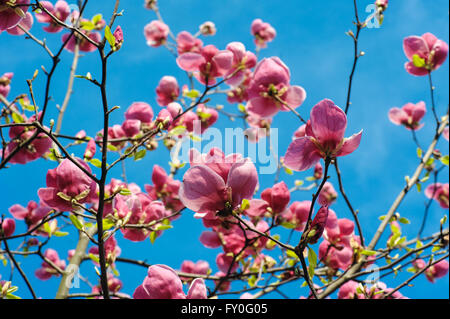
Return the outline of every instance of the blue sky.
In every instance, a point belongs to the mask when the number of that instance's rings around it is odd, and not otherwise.
[[[418,164],[416,150],[410,132],[389,122],[387,112],[391,107],[424,100],[429,111],[424,119],[426,124],[418,133],[419,140],[424,147],[431,141],[433,134],[430,94],[426,77],[413,77],[404,70],[405,57],[402,48],[403,37],[431,32],[448,43],[448,1],[399,0],[390,2],[382,28],[363,29],[360,38],[360,49],[366,53],[359,61],[355,75],[346,136],[364,130],[361,146],[352,154],[339,161],[345,188],[354,207],[360,211],[360,218],[366,237],[370,239],[378,226],[378,217],[386,212],[403,186],[404,176],[412,174]],[[230,41],[240,41],[250,50],[255,50],[249,26],[255,18],[262,18],[277,29],[277,37],[259,57],[279,56],[291,70],[291,83],[303,86],[307,92],[307,99],[298,111],[307,118],[312,107],[323,98],[330,98],[341,107],[345,106],[348,78],[353,58],[353,42],[344,32],[353,29],[353,1],[305,1],[287,0],[279,3],[251,0],[245,1],[229,0],[225,6],[223,1],[161,0],[160,9],[165,21],[175,34],[183,30],[195,33],[202,22],[212,20],[219,31],[215,37],[203,38],[205,44],[214,44],[222,50]],[[122,108],[112,114],[112,123],[120,124],[123,120],[123,112],[133,101],[147,101],[157,113],[161,109],[156,103],[155,88],[162,75],[174,75],[182,85],[186,82],[186,76],[177,66],[171,54],[163,48],[149,48],[144,41],[143,27],[155,18],[154,13],[143,8],[141,1],[125,0],[121,5],[125,14],[116,21],[123,27],[125,39],[122,49],[109,60],[108,97],[111,105],[118,105]],[[138,244],[119,240],[123,257],[144,259],[151,263],[161,263],[178,269],[184,259],[209,261],[216,273],[215,258],[219,250],[205,249],[197,240],[204,228],[199,220],[195,220],[189,211],[174,223],[174,229],[165,232],[153,246],[147,241]],[[0,73],[15,72],[10,96],[28,92],[25,79],[31,78],[34,71],[43,65],[49,70],[51,63],[45,52],[31,41],[5,34],[0,34]],[[16,202],[25,206],[29,200],[37,200],[37,188],[45,186],[45,172],[55,166],[54,162],[39,160],[23,166],[16,165],[0,172],[1,200],[0,213],[8,215],[8,208]],[[83,128],[92,136],[102,128],[101,102],[98,90],[86,81],[76,79],[74,91],[64,122],[63,133],[72,135]],[[161,145],[157,151],[148,154],[143,161],[127,163],[128,180],[142,186],[150,182],[152,167],[156,163],[168,169],[168,151]],[[405,225],[402,230],[410,239],[416,235],[423,216],[425,195],[412,191],[398,209],[399,213],[411,220],[411,225]],[[448,298],[449,275],[432,285],[424,278],[415,279],[413,287],[404,288],[401,293],[412,298]],[[57,118],[56,104],[61,104],[64,97],[72,55],[65,51],[52,83],[50,118]],[[274,118],[273,127],[279,128],[278,154],[284,154],[299,123],[297,118],[287,113],[280,113]],[[448,106],[448,60],[433,74],[437,110],[441,115]],[[118,264],[125,285],[123,292],[131,294],[136,286],[141,283],[146,273],[144,268]],[[80,60],[78,74],[89,72],[98,77],[100,71],[98,53],[85,54]],[[436,233],[440,218],[449,212],[433,202],[424,234]],[[40,297],[52,298],[60,281],[54,278],[45,283],[29,276]],[[51,240],[49,246],[58,248],[61,257],[67,258],[67,250],[76,246],[76,235]],[[112,11],[112,3],[90,1],[85,12],[88,17],[101,12],[107,17]],[[46,37],[49,45],[56,50],[60,43],[61,34],[45,34],[36,22],[31,31],[39,38]],[[307,294],[298,281],[281,289],[293,298]],[[333,207],[340,218],[352,218],[341,196]],[[30,257],[23,260],[23,268],[30,274],[41,265],[38,258]],[[34,85],[38,102],[42,101],[45,78],[41,72]],[[281,178],[290,186],[298,179],[304,179],[311,171],[290,176],[282,173]],[[391,276],[383,281],[393,288],[408,277],[400,273],[396,279]],[[272,186],[274,175],[260,175],[260,189]],[[96,282],[91,263],[85,262],[80,272]],[[17,272],[14,278],[20,288],[18,296],[30,297]],[[238,125],[222,116],[216,126],[221,129]],[[366,18],[365,7],[373,1],[358,1],[360,18]],[[295,192],[290,201],[310,199],[310,193]],[[437,147],[448,154],[448,143],[442,139]],[[1,277],[9,278],[9,267],[0,266]],[[441,182],[448,182],[448,168],[441,175]],[[236,113],[236,105],[225,104],[228,111]],[[337,188],[337,182],[332,169],[331,180]],[[118,178],[121,172],[115,169],[112,176]],[[72,151],[81,155],[83,147]],[[18,231],[25,229],[19,222]],[[381,239],[380,245],[386,241],[386,236]],[[276,293],[268,297],[280,298]],[[293,240],[298,241],[299,234]]]

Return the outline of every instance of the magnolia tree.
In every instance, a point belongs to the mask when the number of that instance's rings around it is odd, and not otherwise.
[[[368,17],[361,18],[356,1],[350,3],[354,12],[354,30],[347,32],[354,45],[348,83],[341,83],[348,99],[341,107],[324,92],[320,100],[309,102],[310,112],[303,107],[308,91],[292,81],[289,67],[277,56],[262,57],[264,50],[278,35],[274,26],[257,18],[248,26],[255,45],[247,49],[238,37],[224,47],[214,44],[215,24],[210,21],[203,23],[197,31],[174,30],[163,21],[156,0],[144,1],[150,22],[142,27],[148,50],[167,50],[180,70],[178,77],[162,73],[158,86],[150,91],[158,106],[136,101],[127,107],[120,124],[111,120],[123,109],[111,102],[107,82],[115,73],[108,68],[111,60],[120,59],[130,35],[123,34],[120,23],[128,8],[117,0],[112,12],[101,12],[89,17],[85,12],[93,1],[83,0],[70,4],[65,1],[0,0],[0,38],[17,37],[32,42],[49,57],[27,79],[14,77],[14,66],[0,73],[1,122],[0,175],[5,171],[19,171],[31,161],[50,163],[52,169],[35,171],[41,183],[34,186],[37,196],[12,203],[2,196],[2,204],[8,203],[9,211],[0,211],[1,298],[40,297],[33,281],[60,281],[54,293],[56,298],[124,298],[153,299],[260,298],[272,292],[291,298],[332,298],[369,299],[404,298],[401,289],[422,275],[432,284],[448,273],[448,228],[446,218],[449,206],[448,154],[435,148],[439,139],[449,139],[448,104],[435,102],[432,76],[447,59],[448,44],[431,33],[407,36],[403,41],[405,72],[425,79],[422,101],[392,108],[384,117],[387,125],[399,125],[398,134],[412,133],[412,143],[417,143],[416,167],[404,181],[400,176],[392,202],[382,211],[372,212],[370,223],[361,223],[359,212],[344,187],[358,180],[359,176],[349,176],[339,169],[338,162],[358,161],[358,156],[346,157],[365,143],[364,127],[346,131],[347,124],[355,120],[350,116],[352,84],[358,61],[365,53],[358,48],[360,34],[375,24],[379,27],[388,11],[388,0],[376,0]],[[179,234],[178,241],[200,242],[206,250],[214,248],[215,264],[173,245],[170,252],[185,258],[181,265],[168,265],[164,258],[155,259],[142,250],[138,259],[128,257],[133,245],[143,241],[155,248],[168,232],[176,233],[185,220],[195,218],[204,231]],[[71,135],[64,133],[63,120],[73,95],[84,93],[74,88],[81,80],[99,91],[98,100],[88,102],[103,114],[94,120],[102,127],[100,131],[73,120],[69,125],[79,133]],[[410,227],[407,212],[399,209],[406,196],[420,196],[426,204],[416,209],[424,215],[418,234],[402,235],[402,228]],[[141,173],[152,177],[149,185],[138,185],[124,170],[145,157],[151,164]],[[211,144],[201,149],[195,146],[208,134],[225,134],[225,142],[238,140],[234,150]],[[67,87],[54,81],[54,75],[65,55],[72,58]],[[274,150],[273,138],[277,138],[279,129],[293,137],[288,148]],[[98,56],[87,74],[77,72],[79,58],[89,55]],[[428,234],[422,232],[432,206],[441,208],[441,218],[429,222],[434,231]],[[435,130],[432,139],[418,138],[427,111],[432,113],[432,120],[425,124]],[[262,144],[271,150],[275,164],[273,168],[262,167]],[[296,126],[272,127],[273,119],[281,116],[295,118]],[[221,120],[240,128],[240,136],[230,135]],[[119,270],[127,265],[142,270],[120,276]],[[56,90],[66,92],[62,103],[56,103],[52,96]],[[155,164],[153,153],[165,158],[165,168]],[[336,211],[335,201],[343,201],[347,211]],[[27,92],[20,94],[14,87],[24,82]],[[273,181],[266,188],[260,187],[262,178]],[[14,181],[1,179],[2,190]],[[288,297],[282,290],[288,283],[291,287]],[[66,235],[74,240],[57,245]],[[41,38],[34,34],[42,29],[47,35]],[[393,277],[387,286],[382,279],[388,276]],[[294,175],[295,183],[281,178]],[[396,278],[397,273],[408,274],[405,279]],[[90,265],[80,274],[82,264]]]

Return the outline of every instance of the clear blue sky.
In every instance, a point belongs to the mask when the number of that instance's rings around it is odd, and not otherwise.
[[[419,141],[426,146],[432,138],[433,130],[428,83],[426,77],[413,77],[404,70],[405,57],[402,48],[403,37],[431,32],[448,43],[448,1],[397,0],[390,3],[381,29],[365,29],[361,32],[360,47],[366,54],[359,61],[354,81],[347,136],[364,129],[361,145],[356,152],[339,160],[346,190],[354,207],[360,211],[360,217],[366,238],[371,238],[379,223],[378,217],[386,212],[402,187],[405,175],[411,175],[418,163],[415,146],[408,131],[389,122],[387,112],[393,106],[400,107],[408,102],[425,101],[429,111],[425,118],[426,126],[418,132]],[[329,98],[342,108],[345,103],[348,79],[353,57],[353,42],[344,32],[353,29],[353,1],[306,1],[288,0],[277,3],[270,1],[230,1],[168,0],[161,1],[160,8],[165,21],[175,34],[183,30],[195,33],[201,23],[207,20],[215,21],[218,31],[216,36],[203,39],[205,44],[214,44],[222,50],[231,41],[242,41],[248,49],[255,49],[249,29],[254,18],[261,18],[276,28],[278,37],[259,55],[263,57],[278,56],[289,66],[292,75],[291,83],[303,86],[307,92],[307,99],[299,110],[303,117],[308,117],[310,108],[324,98]],[[170,53],[163,48],[149,48],[144,41],[143,27],[156,17],[154,13],[143,8],[142,1],[121,1],[125,14],[116,21],[123,27],[125,42],[122,49],[110,59],[108,91],[110,104],[123,107],[112,114],[112,123],[121,124],[124,110],[134,101],[145,101],[151,104],[156,114],[161,108],[156,104],[155,87],[163,75],[175,75],[181,83],[186,83],[185,73],[179,69]],[[149,241],[133,243],[119,239],[123,257],[144,259],[151,263],[162,263],[178,269],[184,259],[207,259],[216,273],[215,258],[220,249],[205,249],[197,239],[205,227],[188,211],[152,246]],[[50,61],[45,52],[33,42],[3,33],[0,37],[0,73],[15,72],[10,97],[27,91],[26,81],[42,65],[50,69]],[[0,213],[8,215],[8,208],[16,202],[25,206],[29,200],[38,200],[37,188],[45,186],[45,171],[56,166],[54,162],[39,160],[24,166],[16,165],[0,172]],[[74,134],[83,128],[92,136],[102,128],[101,102],[98,90],[84,80],[76,80],[73,96],[65,118],[63,133]],[[168,151],[161,146],[158,150],[149,154],[144,160],[127,164],[128,179],[143,187],[150,179],[153,165],[158,164],[168,169]],[[412,298],[449,298],[449,279],[448,275],[432,285],[423,276],[413,282],[414,286],[401,289],[402,294]],[[426,199],[424,194],[413,191],[399,207],[399,213],[412,221],[402,229],[412,239],[419,229]],[[61,104],[64,97],[72,55],[65,51],[52,83],[50,119],[57,116],[55,104]],[[272,126],[279,128],[278,153],[284,155],[293,133],[299,125],[298,119],[290,114],[283,113],[276,116]],[[442,114],[448,106],[449,65],[447,60],[433,75],[438,113]],[[145,269],[118,263],[118,267],[125,285],[123,292],[131,294],[147,273]],[[60,280],[54,278],[44,283],[31,275],[31,282],[40,297],[53,298]],[[82,56],[77,74],[84,74],[89,71],[97,78],[100,71],[98,52]],[[449,212],[433,202],[424,234],[437,232],[440,218]],[[62,238],[52,238],[48,246],[56,247],[63,258],[67,258],[67,250],[76,247],[76,235]],[[112,11],[112,2],[91,1],[86,10],[88,17],[101,12],[107,17]],[[41,24],[35,23],[31,31],[39,38],[46,37],[51,48],[59,47],[61,34],[44,34]],[[299,289],[300,281],[280,289],[293,298],[308,294],[305,288]],[[23,267],[30,275],[40,266],[40,260],[34,256],[23,260]],[[333,207],[340,218],[352,218],[341,196]],[[42,72],[34,84],[38,103],[43,99],[44,76]],[[393,288],[407,278],[408,273],[382,279]],[[13,282],[21,288],[17,294],[25,298],[31,297],[17,272]],[[295,179],[304,179],[311,171],[290,176],[282,173],[281,178],[292,187]],[[95,282],[95,274],[89,261],[82,265],[81,273]],[[271,186],[274,178],[270,175],[260,175],[260,190]],[[217,128],[233,127],[238,125],[221,116]],[[310,199],[310,193],[295,192],[290,201]],[[373,1],[358,1],[361,19],[366,18],[365,7]],[[437,147],[448,154],[448,143],[442,139]],[[10,268],[0,266],[0,275],[8,279]],[[441,182],[448,182],[448,168],[441,175]],[[236,105],[226,105],[226,110],[236,111]],[[337,188],[336,177],[332,171],[332,181]],[[25,226],[18,222],[18,231],[23,231]],[[117,169],[112,175],[119,179],[120,173]],[[279,299],[277,293],[267,296]],[[83,147],[72,151],[83,152]],[[83,291],[91,291],[85,285]]]

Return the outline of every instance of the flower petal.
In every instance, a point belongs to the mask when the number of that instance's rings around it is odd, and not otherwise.
[[[296,171],[303,171],[308,169],[318,162],[320,160],[321,156],[315,145],[311,140],[311,137],[302,137],[295,140],[290,144],[286,153],[284,157],[284,163],[287,167]]]
[[[360,132],[355,134],[348,138],[345,138],[342,147],[335,156],[343,156],[347,155],[351,153],[357,149],[360,143],[362,135],[362,129]]]
[[[337,145],[344,137],[345,130],[347,125],[347,119],[345,113],[329,99],[324,99],[314,106],[311,111],[310,118],[311,128],[314,134],[314,135],[321,144],[328,143],[334,143]]]

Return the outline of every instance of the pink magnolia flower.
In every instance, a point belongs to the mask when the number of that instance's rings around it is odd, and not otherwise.
[[[2,220],[0,219],[1,228],[0,231],[2,231],[4,237],[8,237],[12,236],[15,230],[15,225],[16,227],[15,220],[11,218],[6,218]]]
[[[144,28],[144,35],[147,41],[147,45],[154,47],[158,47],[164,44],[165,44],[166,41],[169,34],[169,27],[165,24],[162,22],[158,20],[154,20],[147,24]]]
[[[175,77],[171,76],[165,76],[161,78],[156,89],[157,99],[157,103],[161,106],[167,106],[168,104],[177,100],[180,93],[179,85]]]
[[[276,31],[269,23],[265,22],[264,22],[260,19],[256,19],[252,22],[251,27],[251,34],[255,37],[254,41],[257,47],[264,48],[267,46],[267,42],[271,42],[275,37],[276,35]]]
[[[332,184],[330,182],[326,182],[323,187],[319,195],[318,199],[318,203],[323,206],[329,206],[333,203],[334,203],[337,197],[337,193],[334,188]]]
[[[160,124],[162,125],[162,129],[167,129],[169,128],[171,124],[173,119],[171,113],[166,109],[162,109],[158,114],[158,115],[155,121],[155,126],[157,126]]]
[[[91,52],[97,49],[96,45],[91,43],[83,37],[75,33],[71,37],[71,33],[67,33],[62,36],[62,41],[64,44],[67,40],[65,47],[65,49],[73,53],[75,49],[77,41],[79,41],[79,50],[83,52]],[[89,38],[96,43],[98,43],[102,40],[100,33],[84,30],[81,31]]]
[[[255,166],[248,158],[244,159],[238,154],[229,155],[228,160],[225,160],[225,156],[220,152],[216,152],[203,156],[196,156],[191,162],[199,163],[203,161],[203,164],[193,166],[184,174],[183,181],[179,191],[180,198],[184,205],[195,212],[197,217],[202,217],[226,216],[230,215],[233,210],[240,205],[243,199],[251,199],[258,183],[258,178]]]
[[[8,34],[15,35],[21,35],[25,34],[25,31],[20,28],[21,27],[27,31],[29,31],[33,25],[34,21],[33,15],[29,12],[27,12],[25,18],[22,19],[17,25],[6,30]]]
[[[29,201],[29,202],[26,208],[18,204],[13,205],[9,208],[9,212],[12,214],[15,219],[20,220],[24,220],[28,227],[28,229],[31,229],[38,225],[42,220],[45,217],[49,214],[52,209],[46,206],[42,203],[39,204],[34,201]]]
[[[324,234],[325,240],[319,245],[319,258],[324,261],[324,263],[333,269],[347,269],[352,264],[353,258],[353,253],[352,242],[358,243],[359,238],[354,235],[354,224],[351,220],[345,219],[338,219],[334,211],[329,209],[328,217],[325,228]]]
[[[179,67],[185,71],[192,72],[199,82],[205,85],[214,85],[216,82],[216,78],[225,75],[230,68],[232,67],[233,55],[230,51],[226,50],[220,51],[213,45],[204,46],[199,53],[189,52],[181,54],[176,60]]]
[[[194,127],[194,132],[199,134],[203,133],[217,121],[219,116],[217,111],[215,109],[206,107],[204,104],[199,104],[196,110],[196,113],[200,122],[200,132],[196,131]]]
[[[289,203],[290,199],[290,193],[285,182],[281,182],[276,184],[271,188],[266,188],[261,194],[261,198],[267,202],[269,206],[272,210],[273,214],[278,214],[283,212],[286,208]]]
[[[423,127],[424,123],[419,123],[426,113],[426,109],[425,102],[421,101],[416,104],[410,103],[405,104],[402,108],[396,108],[398,107],[391,108],[388,114],[389,118],[391,122],[397,125],[401,125],[405,126],[409,130],[417,130]]]
[[[449,269],[449,263],[445,260],[443,260],[439,262],[428,268],[425,272],[425,274],[427,278],[430,282],[434,283],[436,279],[443,277],[448,273]]]
[[[41,268],[37,269],[35,273],[36,277],[40,279],[41,280],[47,280],[51,278],[53,276],[58,276],[60,275],[56,269],[48,263],[45,261],[41,263]],[[60,260],[58,253],[53,249],[50,248],[45,251],[44,256],[59,268],[59,269],[64,270],[66,266],[66,264],[65,260]]]
[[[323,168],[319,161],[318,164],[317,162],[314,168],[314,174],[313,176],[316,180],[320,180],[323,176]]]
[[[306,124],[301,125],[294,133],[293,138],[294,139],[306,136]]]
[[[290,223],[296,225],[295,229],[299,231],[303,231],[305,226],[308,219],[309,212],[311,205],[311,201],[295,201],[290,205],[289,209],[285,211],[282,215],[282,220],[285,220]]]
[[[440,205],[443,208],[449,208],[449,183],[443,184],[439,183],[435,183],[428,186],[425,190],[425,194],[428,198],[432,198],[436,200]]]
[[[121,249],[117,244],[117,242],[114,236],[110,236],[104,243],[104,253],[106,261],[107,264],[112,265],[113,265],[117,257],[119,257],[121,253]],[[94,246],[89,249],[89,254],[92,254],[96,256],[99,256],[99,250],[98,246]]]
[[[356,281],[350,280],[341,286],[338,292],[338,299],[364,299],[364,295],[363,294],[359,294],[357,293],[357,289],[359,285]]]
[[[70,14],[70,10],[69,6],[66,1],[62,0],[58,0],[54,6],[51,2],[47,1],[40,1],[41,5],[46,9],[54,16],[59,20],[63,22],[68,18]],[[37,20],[41,23],[48,23],[49,25],[43,28],[46,32],[55,33],[59,32],[64,28],[57,23],[45,12],[36,13]]]
[[[220,271],[216,273],[215,276],[220,278],[220,280],[214,280],[215,285],[218,286],[218,291],[222,292],[226,292],[230,290],[231,284],[232,283],[228,280],[222,280],[221,281],[222,277],[226,277],[226,273]]]
[[[79,204],[88,203],[93,203],[96,197],[96,182],[89,177],[78,167],[68,159],[64,159],[56,168],[48,171],[46,180],[47,188],[41,188],[37,191],[41,201],[46,205],[60,211],[71,211],[77,207],[72,205],[72,200],[76,200]],[[90,168],[85,162],[80,159],[76,159],[88,172],[92,172]]]
[[[183,31],[178,34],[176,39],[177,45],[177,51],[179,55],[189,52],[200,53],[202,49],[203,45],[203,42],[199,39],[193,36],[188,32],[187,31]]]
[[[87,144],[86,149],[84,154],[84,158],[88,160],[92,159],[94,156],[96,152],[96,144],[94,139],[90,139],[88,143]]]
[[[29,4],[30,0],[17,0],[14,2],[7,0],[0,0],[0,32],[6,30],[15,26],[27,15],[24,13],[28,10],[28,6],[24,5]],[[20,5],[22,6],[15,6]]]
[[[211,36],[216,34],[217,30],[214,23],[210,21],[207,21],[200,25],[199,30],[202,35],[207,36]]]
[[[437,39],[432,33],[426,33],[421,36],[410,36],[405,38],[403,42],[403,47],[405,54],[410,61],[405,63],[406,72],[416,76],[423,76],[428,74],[428,73],[437,69],[444,63],[448,53],[448,45],[445,41]]]
[[[51,140],[48,136],[43,133],[39,133],[35,139],[26,147],[22,148],[11,158],[10,163],[23,164],[32,161],[36,160],[42,156],[48,151],[52,144]],[[32,127],[15,126],[10,128],[9,133],[10,141],[7,146],[5,150],[5,157],[7,157],[10,153],[14,152],[17,147],[23,142],[27,140],[32,137],[36,133],[36,129]],[[36,120],[36,116],[34,115],[25,121],[30,124]],[[40,116],[40,113],[37,115]]]
[[[108,290],[111,292],[116,293],[120,291],[122,289],[123,285],[122,281],[118,278],[114,277],[115,276],[109,273],[107,274],[107,278]],[[102,291],[101,285],[99,284],[93,287],[91,293],[94,294],[100,294]],[[95,298],[99,299],[103,299],[103,296],[98,296]]]
[[[253,76],[253,72],[249,69],[244,69],[243,73],[244,73],[243,79],[239,85],[231,88],[230,89],[227,94],[227,101],[230,103],[242,103],[247,102],[249,98],[248,93],[248,89],[251,83]]]
[[[179,271],[189,274],[207,275],[210,269],[209,263],[206,261],[200,260],[195,263],[189,260],[184,260],[181,266],[181,270]],[[192,281],[192,278],[184,277],[180,277],[183,281],[187,281],[188,282]]]
[[[157,165],[153,165],[152,179],[153,185],[149,185],[147,184],[144,186],[146,191],[153,200],[160,200],[164,203],[165,207],[173,212],[180,211],[184,206],[180,199],[178,195],[181,184],[181,182],[170,177],[163,168]]]
[[[10,91],[10,84],[12,79],[14,75],[14,73],[10,72],[6,73],[4,73],[0,78],[0,94],[4,96],[5,97],[7,97]]]
[[[115,39],[115,44],[113,50],[115,50],[116,51],[120,49],[124,41],[123,32],[121,26],[119,26],[121,25],[117,26],[113,34],[113,35]]]
[[[152,122],[154,114],[152,109],[150,105],[144,102],[133,102],[129,107],[125,113],[125,118],[128,120],[138,120],[145,124],[149,124]]]
[[[322,158],[331,158],[348,155],[354,151],[359,146],[362,134],[362,130],[358,133],[353,135],[349,138],[343,138],[347,124],[347,119],[344,112],[330,100],[326,99],[320,102],[312,108],[306,128],[306,136],[294,140],[289,146],[284,159],[285,166],[297,171],[303,171],[313,166]]]
[[[306,92],[301,86],[290,86],[290,72],[287,66],[277,57],[266,58],[259,62],[255,69],[252,81],[248,90],[249,100],[247,106],[247,110],[252,113],[264,118],[273,116],[279,111],[290,111],[284,104],[288,104],[291,108],[296,108],[302,104],[306,97]]]
[[[170,215],[165,208],[163,203],[159,201],[154,201],[147,195],[143,193],[138,193],[137,195],[123,196],[116,196],[114,207],[118,212],[119,217],[123,218],[129,216],[127,224],[137,225],[138,224],[147,224],[153,221],[161,220]],[[127,228],[126,226],[120,230],[125,238],[135,242],[145,240],[152,230],[144,228]],[[162,231],[156,231],[157,236],[161,235]],[[159,222],[152,227],[156,227],[160,225]]]
[[[133,295],[133,299],[207,299],[207,293],[204,281],[200,278],[195,279],[190,285],[187,296],[184,294],[182,282],[175,271],[171,268],[165,265],[153,265],[148,268],[148,273],[142,284],[137,287]]]
[[[238,85],[244,80],[245,76],[245,70],[250,69],[256,66],[257,60],[256,55],[249,51],[246,51],[244,44],[240,42],[232,42],[227,45],[226,50],[232,52],[233,56],[232,66],[225,76],[227,84],[234,86]]]
[[[311,223],[311,224],[308,237],[308,242],[312,244],[314,244],[322,237],[327,221],[329,210],[327,206],[322,206],[318,211],[315,216]]]
[[[388,0],[377,0],[375,1],[376,11],[375,16],[381,25],[384,19],[384,15],[383,14],[386,9],[387,9],[388,5]]]

